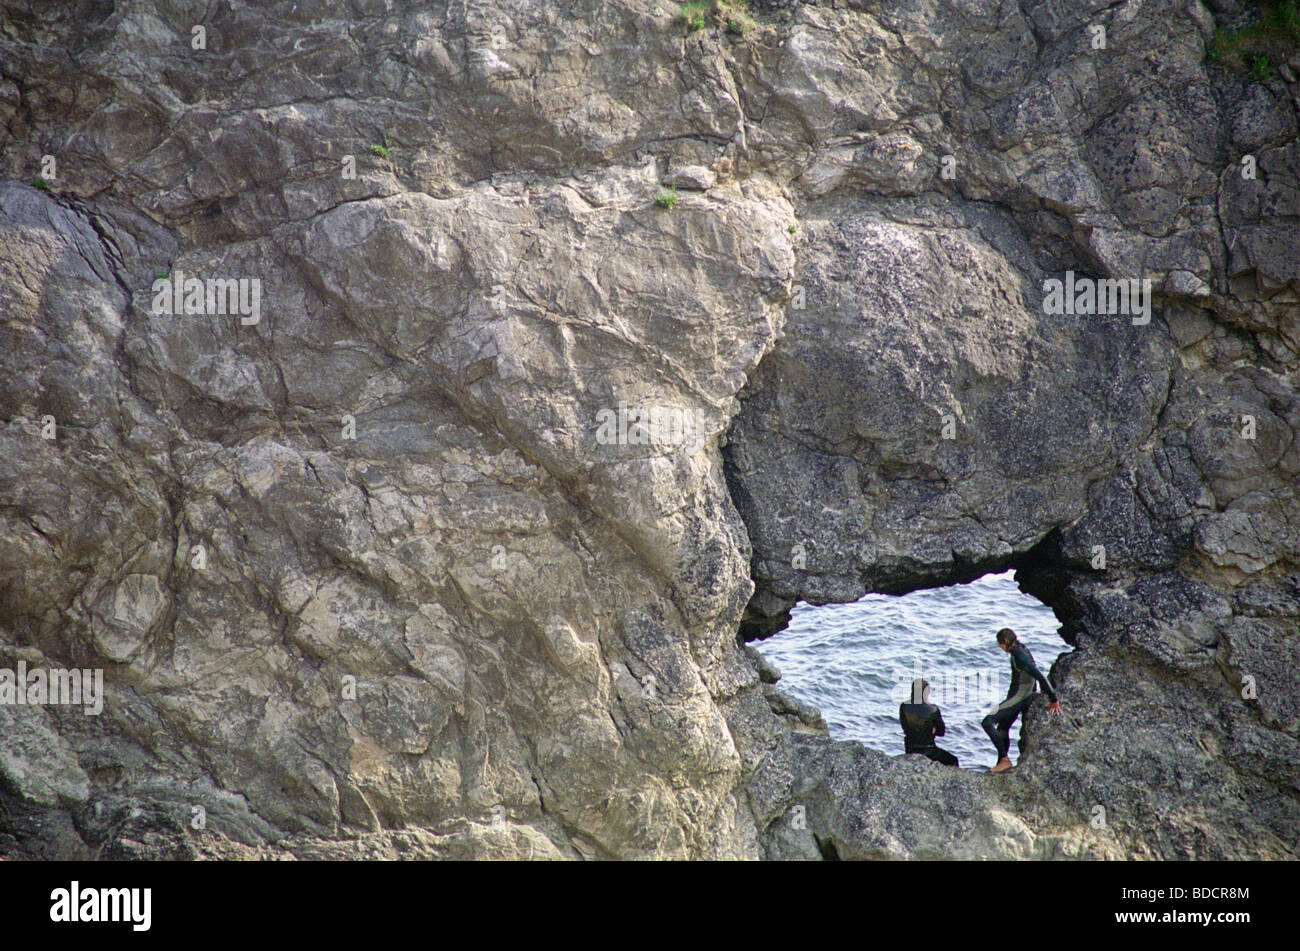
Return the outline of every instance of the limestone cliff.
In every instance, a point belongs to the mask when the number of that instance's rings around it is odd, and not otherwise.
[[[1300,54],[1257,76],[1206,56],[1207,43],[1254,15],[1237,0],[857,0],[720,4],[692,24],[659,0],[177,2],[0,3],[0,667],[103,669],[103,709],[0,704],[0,854],[11,857],[1300,857]],[[953,771],[830,740],[744,640],[777,635],[791,606],[963,581],[1006,567],[1058,613],[1072,651],[1053,670],[1069,719],[1030,711],[1024,766],[1005,777]],[[1128,312],[1055,313],[1044,289],[1078,279],[1132,289]]]

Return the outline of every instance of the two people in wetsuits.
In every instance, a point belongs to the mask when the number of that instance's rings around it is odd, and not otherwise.
[[[1019,643],[1014,632],[1009,627],[997,631],[996,639],[1000,648],[1010,656],[1011,670],[1011,684],[1007,696],[995,710],[983,719],[982,726],[993,742],[999,757],[991,772],[1000,773],[1012,767],[1008,754],[1010,745],[1009,732],[1011,726],[1028,706],[1040,683],[1049,700],[1048,714],[1061,714],[1059,701],[1048,679],[1038,670],[1028,649]],[[958,766],[958,758],[935,745],[935,737],[944,736],[946,729],[939,708],[929,702],[929,684],[919,678],[913,681],[910,702],[900,703],[899,716],[904,735],[906,754],[918,753],[944,765]]]

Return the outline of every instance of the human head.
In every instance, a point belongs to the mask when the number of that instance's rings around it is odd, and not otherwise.
[[[1004,628],[997,631],[996,638],[998,644],[1005,652],[1009,652],[1013,646],[1017,643],[1017,639],[1013,630],[1009,628]]]
[[[917,678],[912,681],[911,698],[911,703],[927,703],[929,699],[929,691],[930,687],[927,681],[921,678]]]

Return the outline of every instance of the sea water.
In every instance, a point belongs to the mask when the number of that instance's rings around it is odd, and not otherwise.
[[[1019,590],[1010,571],[965,584],[917,591],[903,596],[869,595],[854,603],[817,606],[798,604],[787,629],[754,645],[781,671],[779,690],[822,711],[833,739],[857,741],[891,754],[904,753],[897,707],[917,672],[933,685],[931,701],[940,705],[948,733],[936,743],[959,757],[961,767],[990,767],[996,760],[994,748],[979,723],[990,707],[1005,698],[1010,685],[1009,657],[995,645],[996,630],[1010,626],[1046,676],[1058,655],[1069,649],[1058,634],[1059,624],[1050,608]],[[1013,763],[1017,755],[1019,720],[1011,732]]]

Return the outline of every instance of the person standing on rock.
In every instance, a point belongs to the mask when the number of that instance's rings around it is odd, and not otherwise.
[[[1011,656],[1011,685],[1006,699],[989,715],[983,719],[982,726],[995,745],[999,759],[990,772],[999,773],[1013,768],[1008,755],[1010,743],[1009,731],[1012,724],[1028,706],[1040,683],[1049,700],[1048,712],[1058,716],[1061,712],[1059,701],[1049,681],[1038,669],[1029,650],[1019,643],[1013,630],[1008,627],[997,631],[996,639],[1000,648]]]
[[[913,681],[911,697],[913,702],[900,704],[899,717],[904,734],[906,754],[919,753],[934,761],[951,766],[958,766],[958,758],[949,752],[936,746],[934,736],[944,736],[946,729],[939,708],[929,702],[929,685],[925,680],[918,678]]]

